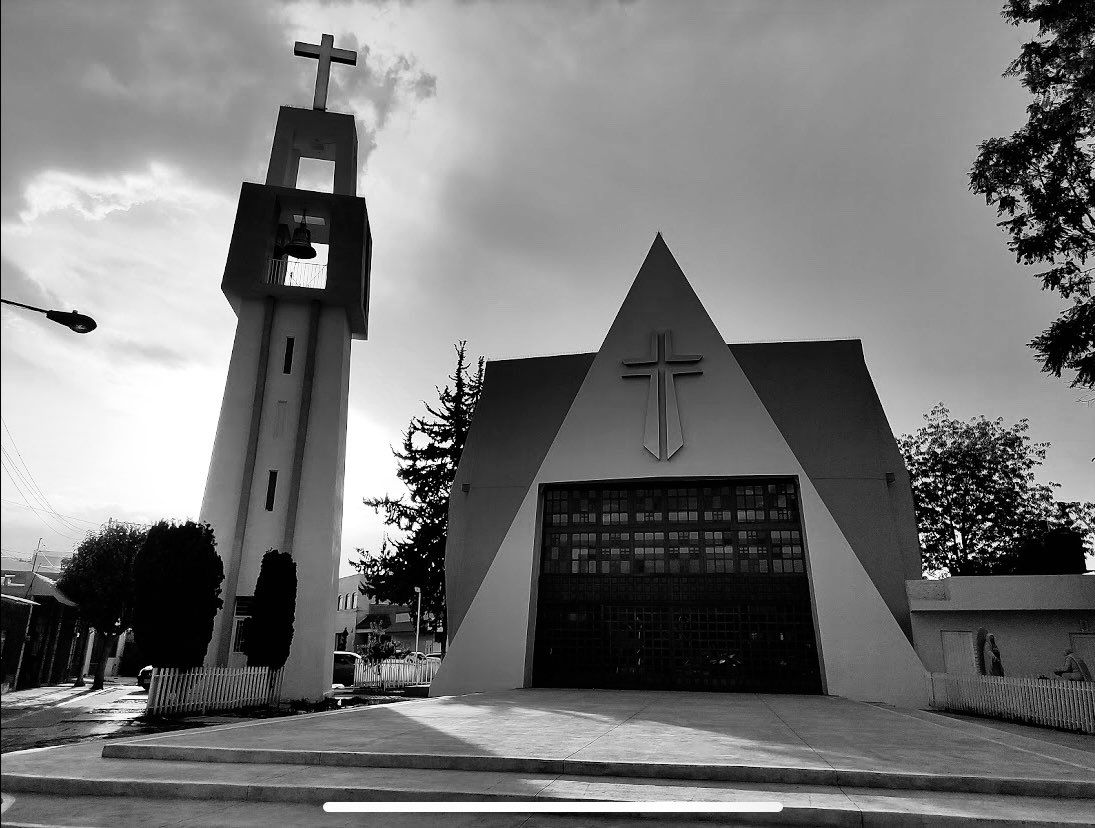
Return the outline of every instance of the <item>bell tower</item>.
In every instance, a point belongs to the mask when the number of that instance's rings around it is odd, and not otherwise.
[[[319,46],[297,42],[294,54],[320,60],[313,109],[280,107],[265,184],[243,183],[221,288],[238,319],[200,518],[212,525],[225,570],[224,605],[216,620],[206,662],[221,666],[243,666],[242,621],[248,617],[262,556],[271,547],[291,554],[296,562],[298,583],[294,635],[283,681],[283,697],[319,699],[332,683],[333,606],[340,555],[351,339],[367,337],[371,239],[365,199],[357,196],[357,134],[353,115],[325,111],[330,62],[356,64],[356,52],[334,48],[332,35],[324,34]],[[333,187],[330,193],[298,189],[297,180],[302,157],[334,162]],[[326,247],[326,261],[317,256],[316,246]]]

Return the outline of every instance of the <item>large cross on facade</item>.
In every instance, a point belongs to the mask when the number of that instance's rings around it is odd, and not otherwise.
[[[623,365],[630,369],[641,368],[645,370],[628,370],[621,375],[625,378],[645,378],[649,380],[648,394],[644,428],[644,448],[659,460],[669,460],[684,444],[675,387],[675,377],[683,375],[695,375],[704,373],[696,365],[703,357],[699,355],[677,355],[672,350],[672,331],[651,333],[651,347],[649,356],[623,360]]]
[[[326,110],[326,104],[331,62],[352,65],[356,65],[357,53],[354,51],[334,48],[334,36],[326,33],[321,36],[321,44],[317,45],[300,42],[296,42],[294,46],[294,55],[319,59],[314,99],[313,109],[322,111]]]

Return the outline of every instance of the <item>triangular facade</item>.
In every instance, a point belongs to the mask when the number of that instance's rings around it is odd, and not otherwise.
[[[798,509],[796,542],[805,546],[804,562],[822,691],[851,698],[905,704],[923,702],[924,671],[910,643],[811,480],[659,235],[531,478],[517,482],[525,490],[496,550],[475,549],[474,528],[464,518],[462,500],[475,491],[474,474],[463,491],[454,491],[448,569],[454,573],[467,563],[483,571],[469,600],[449,644],[449,652],[432,689],[433,694],[514,688],[533,684],[541,574],[552,571],[542,556],[555,554],[550,497],[560,486],[615,497],[616,480],[636,497],[674,498],[695,491],[696,509],[665,512],[678,507],[658,501],[645,517],[695,522],[659,524],[657,532],[629,532],[623,557],[638,556],[613,583],[633,584],[637,590],[672,581],[671,573],[637,581],[634,567],[662,566],[642,559],[664,551],[687,576],[681,580],[703,584],[717,554],[748,564],[747,538],[775,538],[781,530],[751,530],[746,522],[721,525],[719,536],[702,521],[723,517],[715,485],[724,480],[745,481],[760,499],[770,480],[794,486]],[[642,520],[643,512],[613,512],[607,501],[589,513],[562,514],[562,520],[589,521],[588,532],[562,534],[564,544],[606,545],[615,520]],[[618,668],[617,675],[642,679],[641,670],[656,657],[654,621],[625,621],[620,648],[635,648],[635,667]],[[580,567],[592,583],[619,569],[619,549],[582,549]],[[640,606],[618,594],[606,612],[624,607],[638,619]],[[747,577],[782,579],[766,565],[765,572]],[[462,462],[462,473],[476,464],[475,451]],[[737,520],[754,519],[753,510],[738,510]],[[662,489],[642,489],[643,481],[657,481]],[[704,550],[689,557],[689,543]],[[610,635],[589,626],[589,636]],[[724,534],[727,546],[711,545]],[[509,427],[521,432],[520,417]],[[718,613],[719,600],[707,598]],[[692,637],[678,629],[674,636]]]

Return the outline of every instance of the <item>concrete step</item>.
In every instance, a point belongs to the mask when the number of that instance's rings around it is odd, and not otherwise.
[[[803,824],[905,827],[976,825],[1000,828],[1013,828],[1020,824],[1033,826],[1083,824],[1069,819],[1048,823],[1045,819],[991,818],[955,814],[928,818],[914,813],[866,809],[837,821],[817,812],[791,810],[761,819],[760,815],[699,819],[680,814],[599,816],[591,814],[465,813],[418,813],[326,814],[318,805],[256,802],[191,802],[180,808],[179,800],[102,797],[49,797],[41,795],[19,795],[5,814],[4,828],[118,828],[122,826],[156,826],[169,824],[175,828],[198,826],[213,828],[265,828],[284,825],[305,828],[436,828],[441,824],[447,828],[585,828],[594,825],[616,828],[646,828],[670,824],[675,828],[709,828],[713,825]]]
[[[0,782],[5,798],[15,800],[4,815],[4,824],[109,826],[162,823],[168,814],[173,824],[230,825],[272,824],[315,825],[392,825],[390,815],[371,816],[324,814],[319,807],[325,801],[397,802],[464,802],[505,803],[567,801],[645,802],[649,801],[728,802],[779,801],[784,807],[779,814],[628,814],[611,817],[584,815],[571,824],[562,817],[536,816],[532,823],[494,821],[499,815],[479,815],[485,820],[464,825],[526,825],[651,824],[652,819],[679,825],[741,824],[876,825],[1089,825],[1095,823],[1095,801],[1018,796],[773,784],[749,785],[703,781],[572,776],[466,771],[196,762],[109,760],[67,762],[71,772],[45,775],[24,767],[9,773],[7,767],[20,765],[7,759]],[[440,824],[437,814],[420,816],[422,825]],[[194,823],[174,820],[193,814]],[[443,824],[455,824],[446,814]],[[138,819],[143,814],[159,818]]]
[[[110,743],[103,746],[102,757],[110,759],[205,763],[366,768],[532,774],[585,777],[607,777],[740,783],[844,787],[901,791],[927,791],[978,794],[1095,799],[1095,779],[1056,779],[861,770],[848,768],[664,762],[600,761],[521,756],[464,755],[436,753],[397,753],[213,747],[135,741]]]

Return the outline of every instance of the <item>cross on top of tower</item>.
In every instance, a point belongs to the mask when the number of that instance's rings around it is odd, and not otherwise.
[[[334,36],[324,33],[321,38],[321,43],[317,45],[300,42],[295,42],[294,49],[294,55],[319,59],[314,99],[313,109],[322,111],[326,110],[326,104],[330,72],[330,66],[331,62],[352,65],[356,65],[357,53],[350,50],[334,48]]]

